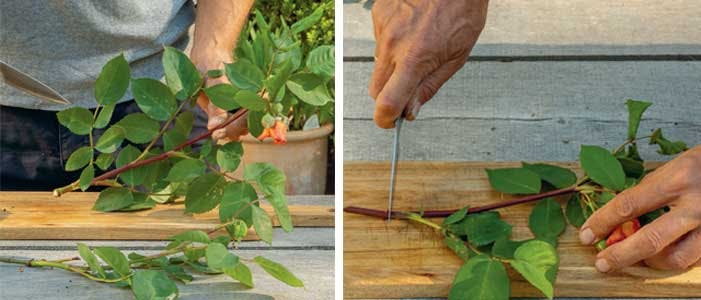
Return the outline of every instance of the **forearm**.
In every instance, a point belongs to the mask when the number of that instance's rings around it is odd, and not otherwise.
[[[205,72],[210,69],[222,68],[224,63],[232,63],[232,54],[241,31],[248,18],[248,13],[253,4],[253,0],[200,0],[197,7],[197,14],[195,22],[195,31],[191,58],[197,67],[201,72]]]

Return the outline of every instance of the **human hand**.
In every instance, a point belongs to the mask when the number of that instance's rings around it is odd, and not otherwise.
[[[375,51],[375,65],[369,86],[370,96],[376,100],[374,118],[377,125],[382,128],[394,128],[394,122],[404,111],[406,119],[413,120],[423,104],[431,99],[442,85],[464,65],[485,24],[488,0],[405,0],[403,1],[376,1],[373,6],[372,15],[377,45]]]
[[[696,146],[649,174],[636,186],[619,194],[612,200],[594,213],[581,227],[580,238],[583,244],[592,244],[598,240],[604,239],[620,224],[661,207],[668,206],[670,210],[626,239],[613,245],[598,253],[595,265],[600,272],[607,272],[621,269],[641,261],[654,268],[663,269],[685,269],[701,261],[701,146]]]
[[[209,52],[205,53],[197,52],[194,48],[192,58],[193,62],[201,73],[206,74],[207,71],[213,69],[224,69],[224,62],[231,62],[230,54],[218,54],[215,52]],[[213,132],[211,137],[215,140],[225,143],[229,141],[238,141],[241,136],[248,134],[247,121],[246,114],[237,120],[224,127]],[[230,115],[227,111],[220,108],[213,104],[208,98],[205,93],[201,92],[198,97],[197,102],[200,107],[208,116],[207,130],[210,130],[220,125],[227,120]],[[226,76],[221,76],[217,78],[207,78],[205,84],[208,87],[223,83],[230,84]]]

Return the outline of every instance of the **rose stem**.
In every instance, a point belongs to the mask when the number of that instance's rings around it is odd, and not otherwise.
[[[535,201],[550,197],[568,194],[576,192],[576,186],[555,190],[539,194],[526,196],[524,197],[481,206],[468,208],[468,213],[477,213],[502,208],[524,203]],[[344,208],[344,212],[380,218],[386,218],[387,214],[387,210],[378,210],[353,206]],[[420,212],[412,212],[421,215],[425,218],[443,218],[455,213],[457,209],[451,210],[432,210]],[[402,219],[406,219],[406,212],[395,211],[391,213],[393,218]]]

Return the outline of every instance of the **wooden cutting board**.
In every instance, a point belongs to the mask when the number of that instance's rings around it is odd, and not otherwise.
[[[441,235],[427,227],[397,220],[388,224],[383,220],[344,212],[344,295],[348,298],[385,298],[446,297],[455,274],[461,265],[461,260],[443,245]],[[601,274],[594,269],[595,248],[580,245],[575,228],[569,225],[560,239],[558,250],[561,262],[554,295],[561,297],[686,297],[701,296],[701,266],[682,272],[659,271],[642,266],[634,266],[614,274]],[[394,205],[394,210],[453,209],[468,205],[477,206],[504,200],[510,197],[491,190],[484,169],[518,166],[518,163],[400,162],[398,166]],[[357,206],[385,210],[388,196],[389,162],[345,162],[344,167],[344,206]],[[534,204],[525,204],[498,210],[503,218],[514,226],[512,237],[519,240],[533,237],[527,226],[527,219]],[[517,274],[510,270],[512,286],[511,295],[515,297],[543,297],[540,293]],[[576,164],[566,163],[561,165],[573,168]]]
[[[59,198],[53,197],[50,192],[0,192],[0,239],[77,239],[100,240],[163,240],[175,234],[188,230],[200,230],[207,231],[219,224],[218,215],[216,210],[204,214],[190,215],[184,213],[184,204],[157,205],[154,209],[133,212],[116,212],[108,213],[98,212],[91,209],[99,193],[85,192],[77,192],[64,195]],[[290,205],[289,208],[294,226],[319,227],[334,227],[334,211],[332,205]],[[270,215],[275,216],[272,207],[268,205],[261,205]],[[288,196],[289,203],[295,203],[295,198],[318,196]],[[252,229],[246,239],[257,239]],[[277,219],[273,218],[274,224],[278,226]]]

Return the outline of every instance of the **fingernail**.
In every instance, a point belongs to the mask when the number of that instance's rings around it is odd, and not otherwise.
[[[412,114],[414,118],[418,117],[418,116],[421,106],[422,105],[417,103],[412,109]]]
[[[224,137],[225,135],[225,131],[221,129],[214,132],[213,131],[212,137],[215,139],[220,139]]]
[[[595,236],[592,230],[588,228],[582,230],[579,235],[580,241],[580,242],[585,245],[589,245],[593,243],[594,242],[596,237]]]
[[[595,263],[595,266],[598,271],[604,273],[608,272],[611,268],[607,261],[604,259],[597,259]]]

